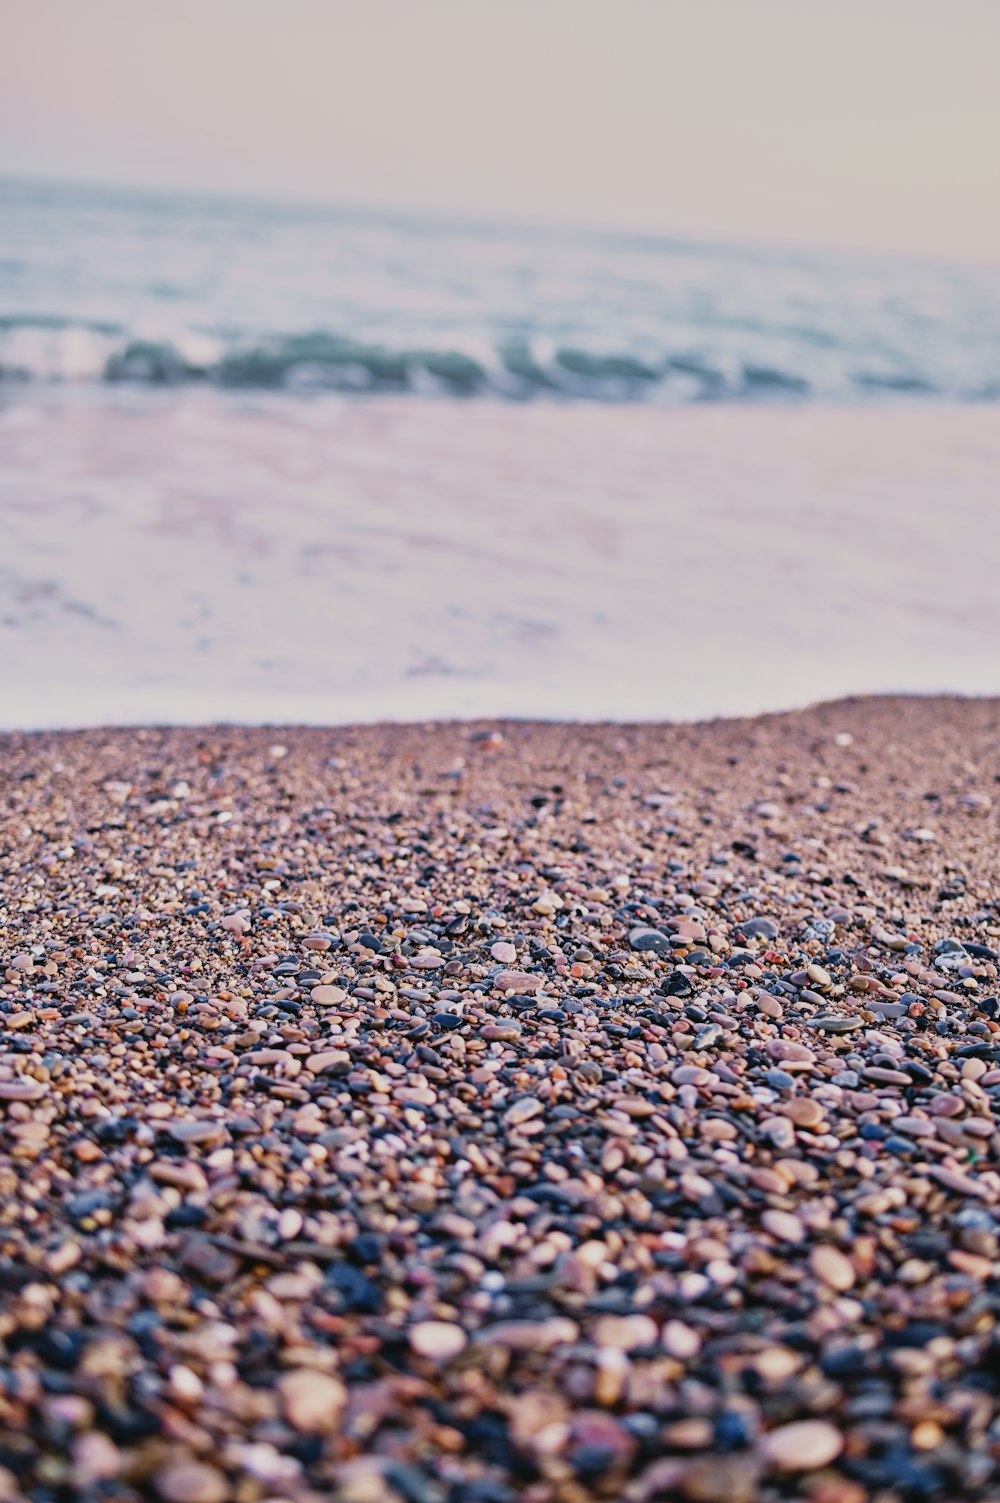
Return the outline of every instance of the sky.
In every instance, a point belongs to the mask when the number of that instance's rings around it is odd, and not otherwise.
[[[469,211],[736,239],[815,244],[1000,261],[1000,0],[426,0],[0,0],[0,172],[50,178]]]

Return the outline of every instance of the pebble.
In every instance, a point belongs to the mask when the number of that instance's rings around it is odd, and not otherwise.
[[[594,1340],[598,1346],[616,1349],[627,1352],[657,1344],[659,1339],[659,1327],[649,1316],[639,1314],[628,1316],[605,1316],[599,1319],[594,1328]]]
[[[844,1437],[833,1424],[821,1419],[794,1421],[768,1432],[762,1439],[762,1450],[766,1463],[775,1470],[784,1473],[798,1473],[814,1471],[827,1466],[838,1458],[844,1447]]]
[[[807,1097],[796,1097],[784,1104],[782,1108],[783,1113],[797,1126],[807,1128],[814,1128],[819,1126],[824,1120],[825,1115],[822,1106],[814,1099]]]
[[[0,1080],[0,1101],[21,1102],[32,1102],[42,1100],[47,1093],[44,1086],[39,1082],[27,1079],[9,1080]]]
[[[793,1214],[778,1210],[767,1210],[762,1214],[761,1221],[762,1228],[780,1242],[794,1244],[802,1242],[805,1236],[805,1228],[800,1218]]]
[[[809,1020],[809,1026],[824,1032],[834,1034],[842,1034],[856,1031],[864,1026],[861,1019],[847,1015],[838,1015],[825,1013],[815,1016]]]
[[[282,1375],[277,1384],[286,1417],[295,1430],[305,1434],[327,1434],[337,1429],[347,1402],[347,1390],[339,1379],[327,1373],[302,1367],[294,1369]]]
[[[224,1473],[214,1466],[192,1460],[179,1459],[168,1462],[155,1476],[155,1485],[158,1496],[166,1503],[225,1503],[233,1496]]]
[[[757,917],[742,922],[739,926],[746,938],[777,939],[780,933],[778,922],[766,917]]]
[[[632,929],[629,935],[629,942],[633,950],[644,952],[650,952],[660,955],[670,955],[673,947],[669,936],[659,930],[647,927],[637,927]]]
[[[502,735],[454,724],[283,731],[280,777],[267,732],[224,729],[6,736],[0,766],[0,892],[10,933],[0,972],[0,1141],[8,1463],[18,1496],[118,1491],[211,1502],[500,1503],[509,1498],[740,1503],[806,1491],[813,1503],[855,1503],[895,1491],[986,1502],[1000,1489],[994,1276],[1000,1245],[998,920],[989,821],[962,807],[974,763],[985,783],[996,759],[995,705],[864,701],[741,726],[513,727]],[[926,792],[934,792],[934,842],[913,842],[908,870],[890,863]],[[880,755],[851,759],[850,785],[826,762],[843,727]]]
[[[830,1244],[823,1243],[815,1245],[810,1254],[810,1267],[817,1278],[831,1289],[842,1294],[853,1287],[856,1277],[853,1265],[844,1253]]]
[[[409,1331],[409,1341],[412,1348],[419,1356],[435,1361],[449,1361],[459,1354],[467,1345],[467,1336],[463,1329],[454,1323],[433,1320],[416,1323]]]
[[[336,1006],[344,1002],[347,996],[346,991],[338,986],[319,984],[310,989],[310,997],[312,1002],[320,1007]]]
[[[537,974],[511,969],[502,969],[496,973],[493,979],[493,986],[500,991],[536,992],[542,988],[544,978]]]
[[[534,1118],[544,1114],[544,1105],[538,1098],[529,1096],[518,1099],[505,1111],[503,1119],[505,1126],[512,1128],[519,1127]]]
[[[664,1350],[674,1357],[685,1362],[693,1360],[701,1350],[701,1339],[697,1331],[682,1321],[674,1319],[666,1322],[661,1333],[661,1339]]]

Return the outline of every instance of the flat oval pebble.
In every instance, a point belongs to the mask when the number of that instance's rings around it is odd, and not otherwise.
[[[780,1210],[766,1210],[761,1217],[761,1224],[764,1230],[777,1240],[784,1243],[797,1244],[804,1240],[805,1229],[799,1216]]]
[[[823,1032],[834,1034],[848,1033],[864,1027],[861,1019],[848,1015],[823,1014],[815,1016],[808,1021],[808,1026]]]
[[[201,1120],[174,1122],[170,1128],[170,1135],[173,1140],[179,1143],[203,1144],[221,1141],[224,1135],[224,1129],[221,1123]]]
[[[334,1006],[344,1001],[348,993],[340,987],[326,984],[320,984],[313,987],[310,992],[310,997],[313,1003],[320,1006]]]
[[[616,1349],[627,1352],[657,1344],[659,1336],[659,1327],[649,1316],[639,1314],[628,1316],[605,1316],[598,1320],[594,1328],[593,1338],[598,1346]]]
[[[817,1127],[824,1119],[825,1115],[823,1108],[818,1102],[809,1097],[794,1098],[783,1105],[782,1110],[785,1115],[798,1126],[809,1128]]]
[[[25,1078],[14,1080],[0,1080],[0,1100],[15,1102],[29,1102],[41,1100],[47,1093],[45,1087],[39,1082]]]
[[[839,1249],[827,1243],[822,1243],[815,1246],[810,1253],[810,1266],[817,1279],[838,1293],[843,1293],[853,1287],[856,1277],[854,1267],[846,1255]]]
[[[341,1380],[327,1373],[303,1367],[294,1369],[282,1375],[278,1381],[278,1388],[286,1417],[293,1428],[301,1433],[318,1435],[329,1433],[337,1429],[347,1401],[347,1391]]]
[[[351,1056],[347,1051],[334,1049],[319,1052],[307,1057],[306,1066],[311,1073],[316,1074],[342,1069],[350,1066]]]
[[[504,1114],[504,1123],[509,1127],[516,1127],[544,1113],[544,1104],[535,1097],[523,1097],[512,1103]]]
[[[555,1346],[568,1345],[577,1340],[580,1331],[576,1322],[564,1317],[552,1317],[544,1320],[513,1320],[500,1322],[483,1328],[476,1333],[476,1341],[483,1344],[491,1344],[519,1351],[547,1350]]]
[[[181,1459],[169,1462],[156,1473],[154,1481],[158,1496],[165,1503],[225,1503],[232,1496],[226,1476],[218,1468],[198,1461]]]
[[[543,984],[544,978],[538,974],[509,969],[504,969],[497,972],[493,978],[493,985],[498,990],[532,992],[539,990]]]
[[[787,1067],[794,1067],[805,1066],[815,1063],[815,1055],[812,1049],[793,1040],[783,1039],[774,1039],[769,1041],[766,1047],[766,1051],[770,1058],[780,1062]]]
[[[906,1087],[913,1086],[913,1078],[904,1072],[880,1066],[869,1066],[862,1071],[863,1078],[874,1083]]]
[[[827,1466],[838,1458],[844,1448],[844,1437],[834,1425],[822,1419],[794,1421],[769,1432],[762,1438],[761,1447],[766,1463],[774,1470],[785,1473],[797,1473],[813,1471]]]
[[[430,1360],[445,1362],[457,1356],[467,1345],[467,1336],[462,1327],[450,1322],[431,1320],[418,1323],[410,1328],[408,1335],[411,1347],[419,1355]]]
[[[677,1319],[666,1321],[661,1334],[661,1345],[670,1355],[682,1361],[692,1361],[701,1350],[701,1339],[697,1331],[687,1324]]]

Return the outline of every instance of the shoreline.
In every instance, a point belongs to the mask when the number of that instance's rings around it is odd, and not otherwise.
[[[174,393],[118,411],[104,403],[0,408],[0,529],[6,542],[0,576],[0,654],[7,667],[0,716],[7,724],[250,720],[339,722],[524,715],[542,719],[695,719],[829,699],[854,691],[999,693],[994,477],[1000,467],[1000,409],[618,408],[463,406],[414,398],[293,404],[287,397],[240,406],[199,392]]]
[[[97,721],[93,723],[16,725],[0,724],[0,739],[49,736],[74,737],[133,732],[280,733],[394,732],[412,727],[439,732],[525,729],[541,732],[562,727],[596,732],[669,730],[683,728],[709,730],[723,726],[780,720],[845,708],[870,706],[876,711],[895,704],[920,703],[928,708],[970,705],[1000,705],[1000,695],[939,690],[913,690],[847,694],[796,705],[777,706],[744,713],[722,713],[697,717],[638,717],[634,718],[497,714],[440,716],[410,715],[328,720],[310,719],[207,719]]]
[[[0,1485],[11,1497],[112,1488],[125,1503],[515,1503],[773,1503],[804,1494],[821,1503],[994,1497],[998,1481],[1000,1187],[1000,699],[855,697],[786,714],[673,725],[489,722],[332,727],[149,728],[0,735],[0,1280],[4,1288]]]

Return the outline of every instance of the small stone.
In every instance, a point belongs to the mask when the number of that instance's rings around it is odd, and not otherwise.
[[[508,966],[513,964],[517,958],[517,948],[512,942],[500,940],[492,944],[490,951],[491,955],[497,962]]]
[[[639,926],[632,929],[629,935],[629,942],[633,950],[641,952],[650,952],[660,955],[669,955],[673,949],[669,936],[659,930],[645,926]]]
[[[740,923],[739,928],[747,938],[776,939],[780,932],[779,925],[772,919],[765,917],[757,917]]]
[[[154,1480],[157,1492],[164,1503],[226,1503],[231,1496],[229,1484],[224,1474],[216,1467],[190,1459],[183,1459],[169,1462],[157,1472]]]
[[[502,991],[535,992],[542,987],[544,978],[538,974],[509,969],[504,969],[497,972],[493,978],[493,985],[495,989]]]
[[[348,993],[342,988],[333,985],[321,984],[313,987],[310,992],[310,996],[313,1003],[319,1006],[335,1006],[344,1001]]]
[[[15,1080],[0,1080],[0,1101],[29,1102],[40,1100],[47,1094],[45,1088],[40,1082],[23,1077]]]
[[[795,1145],[795,1125],[785,1116],[774,1116],[761,1121],[761,1132],[768,1138],[775,1148],[784,1151],[793,1149]]]
[[[503,1119],[505,1127],[517,1127],[544,1113],[544,1105],[537,1097],[526,1096],[518,1099],[505,1111]]]
[[[912,1077],[904,1072],[880,1066],[870,1066],[863,1070],[862,1078],[875,1084],[881,1084],[908,1087],[912,1086],[914,1082]]]
[[[823,1122],[825,1113],[819,1103],[810,1097],[796,1097],[784,1104],[781,1108],[782,1112],[797,1126],[807,1128],[815,1128]]]
[[[971,1176],[934,1165],[929,1171],[932,1177],[944,1188],[959,1196],[970,1196],[985,1200],[995,1200],[997,1195]]]
[[[764,1230],[778,1241],[793,1244],[801,1243],[805,1237],[805,1229],[799,1217],[791,1213],[779,1210],[769,1209],[761,1217],[761,1224]]]
[[[411,1328],[409,1334],[410,1345],[416,1354],[432,1361],[445,1362],[451,1360],[463,1350],[467,1343],[466,1333],[460,1326],[449,1322],[430,1320],[417,1323]]]
[[[477,1332],[474,1339],[478,1343],[503,1347],[517,1351],[548,1350],[556,1346],[571,1344],[579,1338],[579,1328],[576,1322],[565,1317],[554,1316],[546,1320],[515,1320],[503,1321],[484,1328]]]
[[[755,1503],[759,1496],[760,1460],[750,1452],[741,1454],[704,1456],[690,1462],[679,1480],[679,1494],[688,1503]],[[675,1498],[678,1490],[670,1487],[662,1492],[655,1493],[657,1498]]]
[[[853,1265],[844,1253],[830,1244],[823,1243],[814,1247],[810,1254],[810,1266],[815,1276],[823,1283],[838,1293],[843,1293],[853,1287],[856,1275]]]
[[[337,1429],[347,1401],[347,1390],[339,1379],[329,1374],[301,1366],[288,1372],[279,1379],[278,1386],[287,1420],[298,1432],[309,1434],[328,1434]]]
[[[761,1449],[767,1465],[780,1472],[797,1473],[817,1470],[831,1464],[842,1452],[845,1438],[834,1425],[821,1419],[791,1422],[769,1432],[762,1438]]]
[[[564,905],[561,897],[553,892],[547,892],[539,895],[532,904],[533,911],[543,916],[550,916],[562,909]]]
[[[853,1016],[825,1013],[814,1016],[807,1021],[809,1026],[823,1032],[834,1034],[842,1034],[854,1031],[863,1027],[862,1020]]]
[[[351,1064],[351,1055],[343,1050],[325,1050],[307,1057],[306,1067],[312,1075],[332,1072],[346,1074]]]
[[[701,1339],[698,1332],[684,1322],[674,1319],[666,1323],[661,1334],[661,1344],[668,1354],[681,1361],[692,1361],[701,1350]]]
[[[598,1320],[594,1329],[594,1341],[599,1346],[628,1352],[658,1344],[659,1329],[655,1321],[645,1315],[637,1314],[628,1316],[605,1316]]]
[[[816,1056],[810,1048],[795,1041],[780,1038],[770,1040],[765,1049],[770,1058],[780,1063],[785,1069],[794,1070],[807,1069],[815,1063]]]
[[[77,1437],[73,1445],[73,1479],[75,1486],[85,1493],[98,1484],[115,1479],[120,1473],[123,1459],[121,1453],[110,1438],[102,1430],[91,1430]]]
[[[224,1133],[221,1123],[203,1120],[184,1120],[172,1124],[169,1131],[171,1139],[180,1144],[204,1144],[217,1145],[223,1141]]]
[[[801,1355],[786,1347],[774,1346],[765,1348],[756,1354],[752,1361],[753,1370],[767,1383],[782,1383],[801,1370],[803,1359]]]

